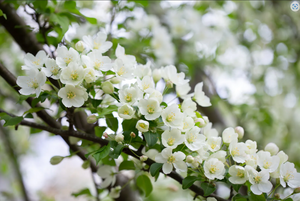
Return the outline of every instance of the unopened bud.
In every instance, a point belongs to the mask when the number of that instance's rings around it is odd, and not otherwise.
[[[268,143],[265,147],[265,151],[267,151],[271,153],[271,155],[276,155],[277,154],[279,150],[278,146],[274,143]]]
[[[166,87],[169,88],[173,88],[173,81],[172,83],[169,79],[166,83]]]
[[[238,139],[242,139],[244,135],[244,131],[243,127],[239,126],[238,125],[235,129],[235,131],[238,135]]]
[[[209,122],[209,120],[207,116],[203,116],[202,118],[203,118],[206,124],[210,123]]]
[[[115,77],[110,80],[112,84],[119,84],[122,80],[122,79],[118,77]]]
[[[87,160],[83,162],[85,163],[82,164],[82,168],[85,169],[89,168],[90,166],[90,162],[91,161]]]
[[[92,124],[98,121],[98,119],[96,115],[91,115],[87,117],[87,123]]]
[[[145,161],[149,158],[147,157],[149,156],[144,155],[140,156],[140,161],[144,162]]]
[[[75,45],[75,49],[80,52],[83,52],[85,47],[84,48],[84,43],[82,41],[78,41]]]
[[[189,163],[193,163],[194,161],[194,157],[190,155],[189,154],[186,158],[186,162]]]
[[[103,134],[103,137],[107,139],[109,137],[107,133],[105,131]]]
[[[119,143],[123,142],[124,138],[124,135],[122,134],[117,134],[115,137],[115,141]]]
[[[175,185],[171,185],[167,187],[170,191],[176,192],[180,189]]]
[[[277,199],[280,199],[280,195],[281,194],[277,193],[273,196]]]
[[[135,138],[136,136],[137,135],[133,132],[131,132],[130,135],[130,137]]]
[[[295,189],[294,188],[294,193],[300,193],[300,187],[299,187]]]
[[[54,156],[50,159],[50,163],[53,165],[56,165],[60,163],[64,158],[65,157],[59,156]]]
[[[159,69],[154,69],[152,73],[153,79],[156,84],[162,77],[161,74],[161,70]]]
[[[197,118],[195,121],[196,125],[198,123],[200,124],[198,125],[201,129],[202,128],[206,126],[206,123],[204,119],[202,118]]]
[[[109,94],[113,94],[114,90],[114,87],[112,83],[108,81],[107,81],[103,83],[102,83],[101,87],[104,93]]]

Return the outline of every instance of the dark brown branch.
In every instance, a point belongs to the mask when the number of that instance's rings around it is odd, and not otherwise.
[[[7,134],[5,129],[3,128],[1,124],[0,125],[0,135],[4,143],[3,143],[6,148],[8,154],[8,158],[12,161],[13,168],[15,172],[17,178],[20,184],[23,197],[24,201],[28,201],[30,200],[28,196],[26,188],[23,180],[22,175],[20,171],[20,167],[17,159],[17,155],[15,154],[13,146],[8,134]]]
[[[2,24],[5,28],[24,51],[35,55],[38,51],[43,50],[42,44],[38,43],[38,42],[34,34],[31,30],[28,30],[28,26],[25,23],[22,18],[18,16],[16,12],[9,4],[5,4],[2,0],[0,0],[0,9],[6,14],[7,18],[7,20],[3,17],[4,16],[0,17],[0,24]]]

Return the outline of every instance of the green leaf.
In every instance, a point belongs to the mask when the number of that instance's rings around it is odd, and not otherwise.
[[[94,108],[96,108],[101,104],[102,100],[95,99],[91,99],[91,102]]]
[[[247,201],[248,200],[248,196],[244,196],[240,194],[236,194],[232,199],[234,201]]]
[[[19,101],[18,99],[17,103],[20,104],[25,100],[30,97],[34,97],[37,95],[34,94],[30,94],[32,95],[20,95],[19,97]]]
[[[151,176],[156,177],[159,173],[163,165],[162,163],[153,163],[150,167],[150,172]]]
[[[0,113],[0,118],[4,120],[5,120],[4,126],[13,126],[19,124],[24,118],[21,116],[12,117],[5,113]]]
[[[158,135],[155,133],[153,133],[149,131],[150,132],[143,133],[144,136],[147,143],[149,147],[151,147],[155,145],[158,139]]]
[[[124,147],[124,145],[120,144],[118,144],[114,149],[114,150],[111,155],[111,157],[116,158],[114,159],[118,158],[122,151]]]
[[[76,9],[76,2],[72,0],[67,0],[66,2],[65,0],[64,7],[65,9],[70,10]]]
[[[97,19],[96,18],[86,17],[85,17],[88,22],[92,24],[97,24]]]
[[[89,189],[87,188],[85,189],[83,189],[76,193],[72,193],[72,196],[77,197],[83,195],[92,196],[92,195]]]
[[[37,108],[32,108],[23,113],[23,116],[29,113],[35,113],[44,109],[46,108],[42,107],[35,107]]]
[[[34,134],[42,132],[44,130],[33,128],[31,126],[30,130],[30,134]]]
[[[104,157],[105,159],[106,155],[107,157],[110,151],[110,146],[108,145],[106,146],[104,146],[100,148],[97,152],[93,154],[93,157],[95,158],[97,165]]]
[[[7,18],[6,13],[5,15],[1,9],[0,10],[0,17],[3,16],[7,21]]]
[[[50,16],[50,20],[55,23],[59,25],[60,25],[61,29],[62,29],[62,33],[59,35],[64,35],[68,29],[69,27],[69,20],[66,16],[62,16],[52,13]]]
[[[284,199],[284,201],[293,201],[293,199],[291,198],[286,198],[288,199]]]
[[[113,116],[112,114],[109,114],[105,116],[106,120],[105,118],[108,127],[115,132],[118,130],[118,119]]]
[[[106,157],[102,159],[102,163],[108,165],[112,166],[116,166],[115,160],[109,156]]]
[[[216,190],[216,186],[210,183],[202,182],[200,185],[201,187],[204,191],[204,195],[205,197],[210,195],[211,194]]]
[[[130,141],[131,138],[130,135],[131,132],[134,132],[136,135],[137,137],[138,132],[138,130],[136,128],[136,124],[138,120],[136,119],[131,119],[127,120],[123,120],[122,124],[124,139],[126,142]],[[138,137],[132,139],[132,142],[137,140],[137,138]]]
[[[191,186],[192,186],[193,183],[198,180],[198,177],[194,176],[189,176],[185,178],[184,178],[182,182],[182,187],[183,189],[187,189]]]
[[[45,10],[46,6],[47,8],[48,0],[38,0],[33,2],[34,7],[38,9]]]
[[[165,108],[168,106],[167,103],[163,102],[159,105],[162,106]]]
[[[139,188],[143,191],[146,197],[149,196],[153,189],[152,184],[148,176],[144,174],[142,174],[138,176],[136,180],[137,186]]]
[[[237,192],[239,192],[239,190],[242,185],[232,184],[233,189]]]
[[[95,134],[96,136],[100,138],[101,138],[103,134],[107,127],[103,127],[97,126],[95,128],[94,126]]]
[[[120,164],[119,169],[119,171],[124,170],[135,170],[136,169],[134,164],[133,161],[124,161]]]
[[[104,115],[111,114],[113,112],[117,111],[118,109],[118,107],[114,105],[110,105],[109,107],[105,108],[98,108],[98,112],[99,118],[104,117],[106,116]]]
[[[266,200],[264,195],[263,194],[259,195],[255,195],[254,193],[250,192],[250,195],[249,200],[252,201],[265,201]]]

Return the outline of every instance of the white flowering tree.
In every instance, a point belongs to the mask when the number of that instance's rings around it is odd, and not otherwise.
[[[27,32],[24,21],[14,12],[18,4],[13,5],[0,1],[1,16],[0,22],[26,53],[21,65],[22,71],[15,76],[4,63],[0,63],[0,75],[19,95],[19,104],[25,101],[32,107],[21,115],[14,114],[0,107],[0,116],[5,126],[12,126],[16,129],[22,125],[60,136],[70,148],[70,157],[77,154],[83,161],[82,168],[89,168],[101,177],[101,183],[95,182],[95,196],[85,189],[74,196],[87,195],[92,200],[98,200],[106,192],[107,199],[138,200],[129,196],[134,188],[140,191],[140,197],[148,197],[151,193],[158,177],[163,174],[179,182],[183,189],[190,189],[195,200],[292,200],[299,191],[300,183],[300,175],[297,171],[294,164],[288,161],[288,156],[273,143],[269,143],[263,150],[258,150],[257,142],[250,139],[244,139],[244,130],[241,126],[224,128],[220,134],[213,126],[205,112],[213,104],[203,88],[206,85],[193,79],[193,83],[174,64],[175,54],[171,36],[178,39],[184,36],[190,31],[186,21],[197,24],[198,16],[191,6],[179,15],[172,11],[168,11],[170,32],[159,23],[159,18],[148,15],[142,23],[136,19],[128,22],[127,26],[141,35],[146,34],[141,31],[147,26],[153,31],[150,46],[154,51],[137,49],[137,55],[128,55],[126,40],[114,38],[112,34],[113,21],[121,2],[112,2],[112,14],[108,32],[103,30],[92,34],[87,34],[70,41],[64,37],[70,23],[80,20],[85,20],[95,24],[95,19],[86,17],[77,10],[75,1],[58,2],[54,1],[35,1],[24,3],[25,10],[29,8],[35,12],[30,13],[38,26],[38,33]],[[202,43],[199,51],[200,57],[208,57],[216,53],[213,47],[220,41],[207,40],[208,44]],[[216,192],[220,181],[230,187],[230,195],[226,198]],[[134,174],[124,182],[118,181],[118,175],[129,169]],[[287,197],[280,197],[276,192],[279,187],[294,189]],[[53,156],[50,161],[52,165],[57,165],[67,157]],[[193,32],[200,38],[204,31],[195,25]],[[175,94],[174,101],[166,101],[169,94]],[[23,185],[24,200],[30,200]],[[209,38],[214,32],[207,31],[205,37]],[[122,7],[130,11],[130,4]],[[206,73],[200,70],[197,74]]]

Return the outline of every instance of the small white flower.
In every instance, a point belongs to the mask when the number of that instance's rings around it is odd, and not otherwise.
[[[108,35],[102,32],[98,32],[96,36],[93,37],[89,35],[87,36],[83,36],[83,40],[86,45],[87,49],[92,50],[98,50],[102,53],[104,53],[109,50],[112,46],[112,42],[108,41],[106,41]]]
[[[272,172],[273,172],[278,168],[280,160],[278,156],[271,156],[270,152],[262,151],[260,151],[257,153],[258,157],[258,164],[261,170],[266,170],[271,173]]]
[[[145,118],[148,120],[153,120],[159,117],[161,114],[162,109],[161,108],[157,100],[152,98],[148,99],[141,99],[138,104],[139,109],[142,115],[145,115]]]
[[[257,167],[257,163],[258,157],[256,153],[252,154],[248,154],[246,157],[245,164],[254,168],[255,170]]]
[[[227,156],[226,151],[222,150],[220,150],[212,154],[208,157],[209,159],[212,158],[216,158],[222,162],[223,163],[227,162],[226,161],[226,154]]]
[[[179,152],[172,153],[172,148],[166,148],[154,158],[157,163],[163,163],[163,165],[162,169],[164,173],[164,174],[168,174],[172,171],[173,167],[173,166],[178,170],[184,172],[188,171],[187,170],[187,166],[183,160],[186,158],[185,154],[179,151]]]
[[[183,99],[191,98],[194,95],[192,94],[188,94],[188,93],[191,89],[190,85],[188,84],[190,83],[186,83],[182,85],[176,85],[176,92],[177,96]]]
[[[160,103],[162,102],[163,98],[162,94],[160,94],[162,93],[152,88],[148,88],[147,91],[148,95],[149,93],[149,98],[153,98],[155,99]]]
[[[136,58],[134,56],[125,54],[125,48],[118,44],[117,49],[116,47],[116,51],[115,53],[117,58],[123,61],[125,65],[133,67],[136,65]]]
[[[287,161],[288,159],[288,155],[286,154],[282,151],[281,151],[276,155],[279,157],[280,161],[278,167],[275,172],[270,173],[271,177],[275,178],[279,178],[280,176],[280,169],[281,165]]]
[[[35,55],[37,56],[33,56],[31,53],[27,53],[24,59],[25,66],[22,66],[22,70],[39,69],[41,69],[46,61],[46,60],[48,57],[45,52],[46,51],[41,50]]]
[[[195,168],[197,168],[204,160],[208,159],[209,156],[208,147],[209,146],[206,145],[202,146],[199,150],[195,151],[199,154],[198,155],[194,157],[194,161],[191,165]]]
[[[147,76],[151,76],[151,70],[150,65],[151,67],[151,63],[149,60],[145,65],[139,64],[137,65],[136,70],[135,72],[134,72],[137,77],[141,79],[143,79],[143,77]]]
[[[82,55],[82,59],[83,65],[84,63],[87,68],[92,68],[98,73],[95,75],[100,76],[102,75],[101,71],[107,71],[111,69],[112,67],[111,59],[110,58],[106,56],[102,56],[101,52],[98,50],[94,50],[86,55]]]
[[[229,173],[231,176],[229,179],[229,181],[233,184],[243,184],[248,180],[248,176],[247,172],[246,172],[244,167],[239,166],[235,165],[234,165],[229,168]]]
[[[147,132],[149,129],[149,122],[147,122],[149,121],[139,120],[136,125],[136,128],[141,132]]]
[[[243,127],[239,126],[237,126],[236,128],[235,126],[235,131],[238,135],[238,139],[242,139],[244,135],[244,131]]]
[[[163,110],[161,114],[163,122],[165,123],[165,125],[173,128],[177,128],[181,129],[183,126],[183,120],[184,116],[180,111],[177,104],[172,104],[174,105],[169,106]]]
[[[203,107],[207,107],[211,106],[210,100],[205,94],[203,91],[203,82],[200,82],[202,83],[198,83],[195,87],[194,92],[194,97],[193,97],[196,102],[201,106]]]
[[[189,98],[185,99],[182,103],[181,108],[184,114],[191,117],[195,117],[195,111],[197,108],[197,106],[195,102],[190,99],[192,98]]]
[[[127,104],[126,104],[122,105],[122,106],[118,108],[118,114],[120,118],[127,119],[131,119],[135,113],[134,109],[129,105]]]
[[[75,49],[80,52],[83,52],[85,48],[84,42],[82,41],[78,41],[75,45]]]
[[[162,77],[161,73],[161,69],[160,68],[158,69],[154,69],[152,73],[153,78],[155,83],[157,83]]]
[[[220,180],[224,178],[225,170],[224,164],[222,162],[215,158],[213,158],[206,160],[204,163],[204,173],[207,178],[211,180],[217,179],[221,179]]]
[[[270,152],[272,156],[273,155],[276,155],[277,154],[279,150],[278,146],[274,143],[269,143],[265,146],[264,150]]]
[[[185,143],[188,148],[193,151],[199,150],[205,143],[206,138],[203,134],[199,134],[200,132],[200,128],[198,127],[193,127],[192,129],[185,133]]]
[[[45,83],[47,78],[46,77],[44,73],[34,68],[31,68],[33,69],[27,71],[28,76],[20,76],[18,77],[16,83],[22,88],[19,90],[20,94],[25,95],[36,94],[36,97],[40,96],[41,88]]]
[[[249,140],[248,139],[245,143],[247,147],[246,151],[244,151],[248,154],[255,154],[257,151],[257,142],[255,141]]]
[[[118,94],[119,92],[120,101],[121,103],[125,103],[130,105],[134,105],[138,99],[142,98],[142,94],[141,90],[137,87],[136,86],[130,87],[127,86],[129,85],[125,85],[119,90]]]
[[[62,98],[62,103],[67,107],[73,107],[71,106],[77,107],[81,107],[88,98],[88,93],[87,95],[86,89],[80,86],[66,85],[65,87],[61,88],[58,92],[58,96]]]
[[[146,77],[142,77],[144,78],[141,80],[138,79],[137,81],[138,85],[142,91],[147,92],[147,90],[155,88],[154,87],[154,83],[152,77],[148,76],[144,76]]]
[[[134,77],[132,75],[134,68],[133,70],[133,66],[127,65],[125,65],[126,63],[122,61],[124,60],[118,59],[117,58],[113,64],[113,68],[116,73],[117,78],[118,77],[130,79]]]
[[[177,71],[176,67],[172,65],[167,65],[163,70],[162,75],[165,81],[170,83],[171,87],[173,84],[173,83],[177,85],[182,85],[186,84],[189,80],[184,80],[185,74],[181,72],[182,73],[177,73]]]
[[[84,76],[85,74],[84,79],[87,83],[91,83],[95,81],[96,81],[97,77],[96,78],[95,70],[91,68],[85,68],[84,71]]]
[[[203,134],[208,138],[213,137],[218,137],[218,131],[216,129],[212,128],[212,123],[208,122],[204,128],[203,126],[202,132],[203,130]],[[203,119],[205,120],[204,116]]]
[[[106,188],[110,185],[114,185],[116,181],[116,171],[114,167],[112,166],[106,165],[101,166],[98,170],[97,173],[102,179],[106,179],[100,184],[101,189]]]
[[[233,128],[229,127],[230,128],[227,128],[223,131],[222,136],[223,142],[227,144],[229,144],[233,141],[237,141],[238,139],[238,135]]]
[[[294,164],[289,162],[285,162],[285,163],[281,165],[280,172],[280,181],[281,185],[285,188],[287,183],[289,187],[293,188],[297,188],[300,187],[300,173],[297,173],[297,171],[294,166]]]
[[[252,184],[250,188],[253,193],[257,195],[261,195],[263,193],[268,193],[272,188],[272,184],[269,180],[269,173],[267,170],[263,170],[259,172],[258,172],[252,167],[247,165],[245,168],[245,169],[248,174],[249,180],[251,184]]]
[[[221,147],[220,148],[221,144],[221,137],[209,137],[207,140],[207,144],[210,151],[214,152],[219,150]]]
[[[195,122],[194,122],[193,118],[187,116],[187,118],[186,116],[183,120],[183,126],[182,131],[186,132],[187,131],[189,130],[195,126]],[[206,140],[206,137],[205,138]]]
[[[162,144],[166,147],[168,147],[174,149],[180,144],[182,144],[184,141],[184,135],[181,134],[180,130],[176,129],[172,129],[170,130],[171,131],[167,130],[162,133]]]
[[[43,67],[41,70],[44,72],[47,77],[50,77],[57,80],[58,79],[59,79],[61,71],[61,68],[57,65],[55,60],[51,58],[47,58],[45,62],[45,64],[46,68]]]
[[[239,142],[241,143],[237,143],[237,141],[233,141],[230,145],[229,147],[230,153],[234,161],[238,163],[244,163],[246,159],[247,155],[245,151],[246,151],[247,148],[245,143]]]
[[[83,67],[74,62],[71,62],[68,66],[68,67],[63,68],[60,77],[60,79],[62,83],[72,85],[76,85],[80,84],[83,80],[85,76],[84,70]]]
[[[56,51],[57,53],[56,62],[58,66],[62,68],[66,67],[72,62],[79,63],[80,59],[79,53],[74,49],[72,47],[68,50],[65,46],[59,46]]]

